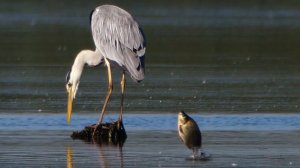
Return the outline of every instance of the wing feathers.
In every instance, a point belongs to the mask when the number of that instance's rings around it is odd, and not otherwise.
[[[91,15],[91,25],[93,37],[96,46],[105,57],[115,62],[129,72],[133,79],[138,81],[144,79],[144,59],[140,59],[145,56],[146,43],[144,38],[144,34],[137,23],[128,12],[118,7],[110,5],[104,5],[97,7]]]
[[[101,44],[108,44],[116,46],[114,41],[119,41],[123,45],[133,50],[134,49],[138,50],[140,48],[145,48],[144,36],[139,27],[137,23],[132,17],[129,13],[122,9],[115,6],[109,5],[102,5],[104,6],[97,7],[92,14],[91,23],[94,40]]]

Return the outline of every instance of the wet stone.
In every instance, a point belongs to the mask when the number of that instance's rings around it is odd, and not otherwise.
[[[87,142],[91,142],[101,144],[116,145],[121,146],[125,143],[127,136],[123,123],[119,121],[114,121],[116,122],[107,123],[103,123],[98,125],[94,124],[90,126],[86,126],[83,130],[73,132],[71,136],[72,139],[79,139]]]

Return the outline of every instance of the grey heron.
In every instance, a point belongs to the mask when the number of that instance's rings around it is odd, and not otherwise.
[[[75,59],[70,72],[67,74],[66,83],[66,88],[68,93],[67,120],[69,125],[72,113],[73,101],[75,98],[83,69],[86,63],[89,66],[96,66],[105,63],[107,67],[108,77],[108,90],[97,125],[102,123],[106,108],[113,90],[113,83],[111,69],[111,65],[116,65],[122,68],[121,87],[121,104],[119,117],[119,121],[122,121],[123,107],[125,84],[125,73],[131,76],[134,81],[139,82],[144,79],[145,64],[144,61],[146,46],[145,36],[142,30],[134,18],[126,11],[114,5],[103,5],[95,8],[90,15],[90,21],[93,39],[96,48],[94,51],[90,50],[83,50],[79,52]]]

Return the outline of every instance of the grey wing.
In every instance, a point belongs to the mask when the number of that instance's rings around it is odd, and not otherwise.
[[[92,14],[91,19],[91,25],[93,37],[96,46],[105,57],[112,61],[116,62],[120,66],[124,68],[131,76],[134,80],[139,81],[144,78],[144,58],[146,46],[145,41],[144,35],[136,21],[132,17],[129,13],[122,9],[118,7],[110,5],[103,5],[96,8]]]

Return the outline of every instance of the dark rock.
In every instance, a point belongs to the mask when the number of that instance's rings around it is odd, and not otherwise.
[[[127,136],[125,129],[122,122],[120,121],[114,121],[116,122],[108,123],[103,123],[98,125],[98,126],[95,124],[90,126],[86,126],[83,130],[74,132],[71,134],[72,139],[80,139],[87,142],[92,142],[100,144],[114,145],[121,146],[125,143]]]

